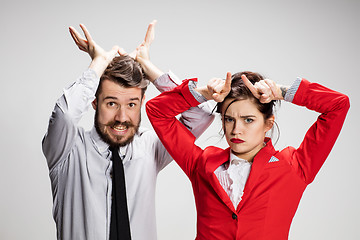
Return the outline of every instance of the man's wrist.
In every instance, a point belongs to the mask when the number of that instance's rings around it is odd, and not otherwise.
[[[150,60],[146,59],[142,59],[138,58],[137,60],[140,64],[144,71],[144,72],[147,76],[151,82],[153,82],[159,77],[164,74],[161,70],[156,67]]]
[[[91,69],[100,77],[101,77],[105,70],[109,64],[109,63],[105,58],[101,57],[95,57],[92,61],[89,66],[89,69]]]

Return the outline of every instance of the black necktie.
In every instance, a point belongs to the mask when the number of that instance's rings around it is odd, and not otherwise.
[[[112,181],[112,202],[111,211],[110,234],[110,240],[130,240],[131,238],[129,219],[127,205],[126,191],[125,184],[124,170],[122,161],[118,153],[118,148],[110,148],[112,155],[113,166]]]

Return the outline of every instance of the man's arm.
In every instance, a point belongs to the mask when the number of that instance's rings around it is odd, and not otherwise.
[[[48,129],[43,139],[42,146],[44,154],[47,160],[49,169],[53,169],[57,164],[66,158],[72,147],[78,134],[77,124],[94,99],[96,90],[99,82],[99,78],[103,73],[107,66],[112,60],[118,51],[120,49],[116,46],[108,52],[104,51],[101,47],[96,44],[87,30],[84,25],[80,25],[85,35],[86,39],[81,38],[80,34],[75,29],[70,26],[70,33],[78,47],[89,54],[92,59],[88,70],[84,72],[80,78],[69,87],[64,89],[64,93],[57,101],[49,122]]]
[[[170,73],[165,73],[152,63],[150,59],[149,49],[154,39],[155,33],[155,26],[157,21],[153,20],[149,25],[143,42],[138,46],[134,52],[130,54],[140,63],[144,71],[148,78],[155,86],[160,92],[169,91],[181,84],[181,83],[174,74]],[[208,128],[214,119],[214,115],[212,113],[212,108],[210,104],[206,102],[199,105],[199,106],[191,108],[183,113],[181,115],[180,120],[193,134],[197,138]]]

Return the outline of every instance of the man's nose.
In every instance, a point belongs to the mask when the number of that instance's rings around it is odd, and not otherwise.
[[[126,110],[123,108],[119,108],[117,112],[116,111],[115,119],[116,121],[121,122],[125,122],[129,120],[128,117]]]

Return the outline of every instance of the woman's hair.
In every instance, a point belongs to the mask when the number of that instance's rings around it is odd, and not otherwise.
[[[149,83],[149,80],[147,80],[139,63],[132,58],[128,56],[118,56],[113,59],[106,69],[103,74],[100,78],[100,83],[96,93],[97,98],[101,91],[101,85],[102,81],[107,79],[116,83],[125,88],[138,87],[142,89],[142,96],[145,92]]]
[[[256,105],[258,109],[263,115],[265,121],[269,118],[274,115],[275,104],[280,101],[274,100],[268,103],[261,103],[252,93],[246,86],[241,78],[242,74],[246,76],[252,84],[254,84],[264,79],[264,77],[258,73],[249,71],[245,71],[233,74],[232,77],[231,89],[229,93],[222,102],[218,102],[216,108],[216,112],[220,113],[222,119],[230,105],[236,101],[249,99],[253,101]],[[226,107],[222,113],[223,106],[226,99],[234,99]],[[276,122],[273,122],[277,129],[277,138],[274,144],[276,144],[279,138],[280,134],[279,128]],[[273,133],[273,128],[270,132],[270,137]],[[225,126],[223,125],[224,131],[225,133]]]
[[[230,98],[234,99],[226,108],[223,112],[225,114],[230,105],[235,101],[240,100],[251,99],[256,105],[258,109],[263,115],[265,120],[272,116],[274,111],[274,106],[276,102],[275,100],[265,104],[260,102],[252,93],[246,86],[241,78],[242,74],[246,76],[252,84],[254,84],[259,81],[264,79],[264,77],[258,73],[249,71],[246,71],[233,74],[232,77],[231,89],[229,93],[222,102],[217,103],[216,112],[222,114],[223,107],[225,100]]]

